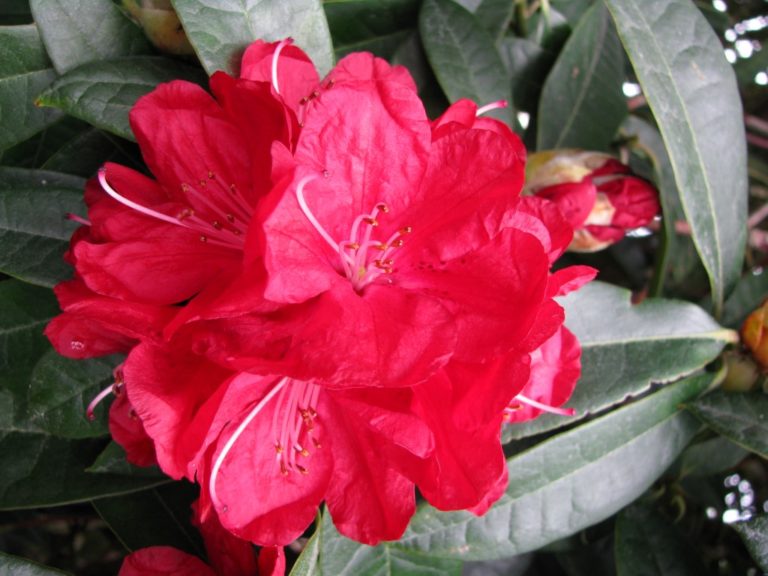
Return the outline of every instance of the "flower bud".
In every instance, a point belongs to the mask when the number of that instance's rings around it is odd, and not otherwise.
[[[164,53],[182,56],[194,54],[194,50],[188,40],[178,17],[171,4],[170,0],[122,0],[121,4],[123,8],[142,29],[149,40],[157,49]]]
[[[607,154],[574,150],[555,150],[535,153],[530,156],[527,167],[525,193],[542,197],[555,202],[574,229],[574,238],[568,250],[578,252],[590,252],[600,250],[622,239],[627,231],[649,224],[659,212],[658,192],[649,182],[633,175],[628,167]]]
[[[768,370],[768,299],[762,305],[750,314],[744,322],[741,329],[741,335],[743,343],[752,353],[753,356],[763,370]]]

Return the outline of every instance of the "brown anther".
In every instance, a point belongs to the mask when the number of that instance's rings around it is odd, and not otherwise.
[[[347,242],[346,245],[346,247],[351,249],[356,250],[360,248],[360,246],[358,243],[354,242]]]
[[[328,83],[327,81],[326,89],[328,89],[334,86],[335,82],[333,79],[329,79]]]
[[[201,179],[200,181],[199,179],[199,185],[203,188],[205,188],[207,186],[207,182],[205,180]]]
[[[138,420],[138,416],[136,412],[133,408],[130,408],[128,414],[130,419],[133,420]]]
[[[289,472],[283,461],[281,459],[280,464],[280,472],[283,476],[287,476]]]
[[[307,449],[303,448],[302,449],[299,453],[300,455],[304,457],[308,457],[309,456],[309,452]]]
[[[310,407],[308,410],[311,417],[312,418],[313,418],[317,417],[317,413],[314,409]]]
[[[177,214],[176,218],[179,220],[183,220],[194,215],[194,211],[192,209],[188,208],[184,208]]]
[[[308,101],[309,101],[307,97],[302,97],[299,102],[301,106],[302,105],[306,105]]]
[[[280,443],[276,443],[275,446],[275,450],[278,455],[283,453],[284,450],[281,444]]]
[[[228,222],[233,223],[235,220],[234,214],[228,213],[226,214],[226,218]]]
[[[222,226],[220,222],[216,220],[215,219],[212,223],[212,226],[217,230],[221,230],[222,228]]]
[[[296,467],[298,470],[302,475],[308,475],[308,471],[307,468],[297,464]]]
[[[207,175],[209,179],[213,180],[217,177],[215,175],[211,170],[210,172],[209,170]]]
[[[312,92],[312,97],[315,98],[319,97],[320,95],[319,91],[316,90]]]
[[[190,186],[186,183],[182,183],[181,186],[182,191],[186,193],[187,192],[190,190]]]
[[[406,226],[399,230],[399,232],[402,234],[410,234],[412,231],[412,227],[410,226]]]
[[[312,437],[311,439],[315,448],[318,449],[319,449],[323,446],[321,444],[316,438]]]
[[[387,244],[382,243],[376,246],[375,247],[375,248],[381,251],[386,251],[388,248]]]
[[[386,204],[382,203],[378,203],[376,207],[382,212],[384,213],[388,213],[389,212],[389,208]]]
[[[403,240],[399,238],[392,242],[391,246],[395,248],[398,248],[403,246],[404,242]]]
[[[208,240],[206,236],[205,235],[201,235],[199,239],[200,239],[201,242],[206,243],[207,243]]]
[[[362,220],[367,224],[368,224],[373,227],[379,226],[378,225],[378,221],[375,219],[370,217],[366,217]]]

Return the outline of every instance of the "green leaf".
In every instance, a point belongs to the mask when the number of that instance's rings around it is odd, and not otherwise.
[[[188,37],[206,71],[211,75],[218,70],[223,70],[231,74],[238,74],[241,55],[247,45],[255,40],[260,39],[271,42],[290,37],[310,56],[321,75],[327,74],[333,64],[333,50],[328,26],[320,0],[292,0],[288,2],[265,2],[261,0],[220,0],[214,3],[203,0],[173,0],[174,7],[186,31]]]
[[[537,150],[574,147],[592,150],[608,150],[615,134],[627,112],[626,104],[622,89],[624,74],[624,62],[623,51],[610,16],[602,3],[598,3],[589,10],[579,22],[563,48],[543,87],[538,112]]]
[[[672,381],[700,369],[716,357],[726,344],[737,341],[736,334],[719,326],[709,315],[696,305],[680,301],[649,299],[634,307],[630,302],[631,292],[605,283],[594,282],[569,295],[561,301],[566,310],[566,325],[578,338],[582,347],[582,375],[567,406],[575,408],[580,417],[599,412],[630,397],[646,392],[652,384]],[[509,427],[510,438],[519,438],[573,423],[573,419],[546,414],[530,422]]]
[[[168,482],[166,478],[153,476],[90,473],[85,470],[98,454],[104,441],[62,439],[42,433],[16,431],[0,426],[0,466],[4,474],[0,477],[0,510],[56,506],[139,491]]]
[[[468,11],[451,0],[424,0],[419,18],[419,29],[427,56],[441,87],[451,102],[467,97],[481,106],[500,100],[512,102],[507,72],[492,39]],[[513,116],[510,108],[491,111],[490,115],[496,117],[511,125]]]
[[[522,110],[535,112],[544,80],[555,61],[557,54],[528,39],[510,36],[502,40],[499,49],[510,76],[515,107]]]
[[[0,6],[0,25],[11,25],[28,24],[32,22],[32,17],[29,6],[29,0],[4,0]]]
[[[721,320],[723,325],[738,329],[750,314],[762,304],[768,294],[768,273],[762,269],[756,269],[742,277],[725,303]]]
[[[730,393],[720,390],[699,399],[685,407],[705,424],[720,434],[748,450],[768,459],[768,396],[762,392]]]
[[[730,524],[740,535],[751,556],[763,571],[768,571],[768,515],[761,515],[749,521]]]
[[[113,60],[87,63],[62,76],[38,98],[38,104],[57,108],[96,127],[130,140],[134,140],[128,119],[129,112],[138,98],[152,91],[158,84],[179,78],[199,82],[204,79],[197,69],[182,65],[171,59],[160,57],[138,56]]]
[[[41,565],[35,562],[0,552],[0,572],[5,576],[59,576],[69,574],[69,573]]]
[[[374,547],[363,545],[348,539],[338,533],[329,515],[325,514],[322,522],[320,544],[319,573],[325,576],[460,576],[462,571],[462,562],[456,560],[423,555],[415,552],[397,548],[395,543],[385,543]]]
[[[83,214],[85,210],[82,201],[84,182],[81,178],[51,172],[9,168],[0,168],[0,251],[0,271],[28,282],[50,287],[62,280],[71,276],[71,268],[62,260],[70,238],[77,225],[65,219],[66,213],[70,212]]]
[[[605,0],[614,19],[620,36],[648,102],[656,118],[670,157],[685,213],[698,251],[709,274],[716,314],[720,313],[724,299],[740,275],[746,236],[746,203],[747,199],[746,148],[741,103],[733,70],[725,59],[720,42],[702,15],[690,1],[646,0],[640,4],[632,0]]]
[[[443,557],[470,559],[489,559],[520,554],[559,540],[606,519],[637,498],[651,486],[674,460],[692,438],[699,426],[695,419],[677,409],[679,404],[696,396],[713,383],[713,376],[705,375],[682,380],[638,401],[532,447],[508,460],[509,482],[506,492],[484,516],[478,517],[466,512],[442,513],[427,506],[420,507],[402,539],[391,546]]]
[[[85,471],[89,473],[104,474],[114,474],[162,478],[162,472],[155,466],[143,467],[135,466],[127,461],[125,450],[115,442],[111,441],[97,457],[94,461]]]
[[[575,25],[587,10],[594,4],[595,0],[550,0],[550,5],[567,18],[567,20]]]
[[[489,33],[496,44],[503,38],[509,28],[515,13],[516,3],[508,0],[482,0],[473,12],[478,21]]]
[[[748,451],[720,436],[712,438],[693,444],[687,448],[680,458],[680,475],[701,477],[715,475],[735,467],[748,455]]]
[[[414,31],[419,5],[417,0],[332,0],[322,3],[327,18],[337,59],[354,51],[370,51],[383,58],[390,59],[401,44]]]
[[[306,543],[306,544],[290,572],[290,576],[314,576],[318,574],[320,570],[318,566],[321,542],[322,526],[325,518],[319,513],[315,525],[315,531]]]
[[[132,552],[142,548],[153,546],[171,546],[191,554],[204,555],[204,549],[200,535],[190,522],[192,515],[191,505],[198,495],[194,486],[185,482],[174,482],[155,488],[122,496],[101,499],[93,502],[93,506],[128,551]]]
[[[699,576],[707,573],[699,554],[675,527],[667,520],[654,510],[642,504],[637,504],[626,509],[619,514],[615,530],[615,552],[617,573],[623,576]]]
[[[67,359],[51,349],[42,356],[33,369],[30,380],[27,398],[27,409],[31,420],[40,430],[56,436],[67,438],[85,438],[102,436],[108,432],[104,417],[91,422],[86,416],[86,408],[99,391],[113,382],[113,370],[118,362],[118,358],[97,358],[86,361]]]
[[[104,60],[126,56],[149,53],[151,49],[141,30],[121,12],[113,2],[95,2],[87,0],[30,0],[30,6],[44,43],[57,71],[62,74],[87,62],[95,60]]]
[[[0,151],[11,147],[29,138],[55,121],[61,114],[55,111],[38,109],[34,105],[35,97],[57,77],[45,53],[37,28],[33,23],[25,26],[0,27]]]

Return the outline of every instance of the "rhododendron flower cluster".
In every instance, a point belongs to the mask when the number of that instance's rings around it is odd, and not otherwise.
[[[111,429],[135,463],[156,460],[166,474],[200,483],[199,517],[204,526],[212,517],[235,536],[263,546],[286,545],[304,533],[324,501],[340,533],[367,544],[400,537],[415,509],[415,487],[435,508],[483,513],[506,489],[507,469],[500,441],[501,423],[527,420],[545,411],[570,414],[565,407],[580,372],[580,350],[555,299],[592,278],[595,272],[582,266],[551,271],[552,265],[572,241],[572,229],[556,204],[537,197],[521,197],[526,153],[519,139],[503,123],[480,116],[476,104],[459,100],[435,121],[428,120],[409,72],[363,52],[347,56],[321,81],[307,55],[289,42],[252,44],[244,55],[239,79],[218,72],[211,79],[211,93],[182,80],[161,85],[132,108],[131,124],[154,180],[124,167],[108,163],[87,187],[88,217],[73,238],[69,256],[76,278],[56,288],[64,312],[49,325],[47,335],[62,354],[78,358],[118,352],[128,353],[120,369]]]
[[[623,238],[627,231],[647,225],[660,213],[658,192],[651,183],[632,174],[630,168],[607,154],[575,150],[552,150],[532,154],[528,162],[525,192],[556,202],[575,231],[569,250],[577,252],[589,252],[601,250]]]

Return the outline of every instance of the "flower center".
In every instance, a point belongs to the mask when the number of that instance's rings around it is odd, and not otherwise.
[[[308,382],[292,380],[286,377],[280,380],[256,405],[248,414],[228,440],[218,456],[213,466],[209,482],[209,492],[216,507],[226,512],[227,506],[222,504],[217,494],[216,481],[223,463],[231,449],[248,426],[273,398],[277,397],[277,404],[273,412],[272,429],[275,434],[274,443],[277,465],[281,475],[288,476],[293,470],[305,475],[310,472],[304,460],[310,456],[310,448],[316,450],[321,448],[321,444],[314,435],[317,404],[321,387]]]
[[[382,276],[387,277],[395,272],[394,263],[395,252],[403,245],[405,237],[413,231],[409,225],[401,228],[392,234],[384,241],[373,238],[375,229],[379,226],[379,216],[390,212],[386,203],[378,202],[370,212],[358,215],[354,220],[347,240],[337,243],[319,222],[307,205],[304,195],[304,188],[317,177],[311,175],[301,179],[296,188],[297,201],[304,215],[321,237],[339,256],[341,270],[357,292],[361,292],[363,288]],[[393,282],[388,278],[388,283]]]
[[[210,220],[201,217],[190,207],[182,209],[176,216],[171,216],[144,206],[123,196],[108,183],[106,176],[106,170],[103,166],[98,172],[98,179],[104,191],[118,202],[140,213],[164,222],[199,232],[201,242],[242,251],[244,241],[243,234],[246,230],[252,209],[233,184],[227,188],[217,179],[215,174],[209,171],[206,179],[201,179],[196,188],[184,182],[180,187],[186,198],[195,200],[197,205],[203,208]],[[214,195],[209,192],[217,187]],[[208,194],[201,192],[207,190]]]

